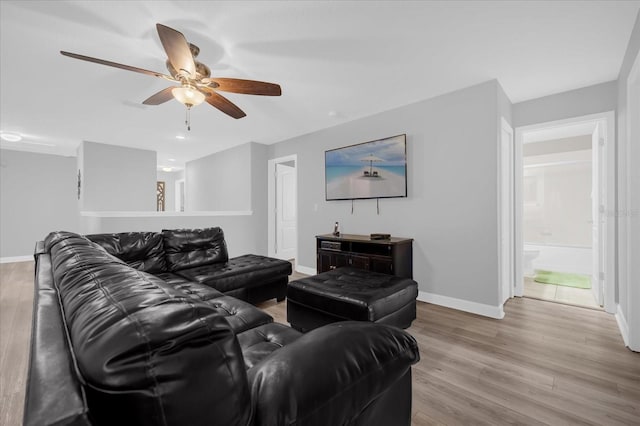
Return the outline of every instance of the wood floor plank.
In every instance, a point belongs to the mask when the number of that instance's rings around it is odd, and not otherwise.
[[[421,302],[417,306],[417,318],[407,331],[415,337],[420,348],[421,360],[413,369],[412,424],[417,426],[430,425],[501,425],[506,424],[543,425],[640,425],[640,355],[625,348],[613,317],[601,311],[524,298],[511,299],[505,306],[505,319],[496,320]],[[21,424],[31,323],[31,307],[33,295],[33,262],[0,265],[0,424],[10,426]],[[273,300],[258,305],[277,321],[286,324],[286,301],[278,303]],[[296,273],[293,279],[304,276]]]
[[[0,265],[0,402],[0,425],[22,425],[22,418],[26,383],[28,370],[29,346],[30,342],[33,294],[34,262],[21,262]]]

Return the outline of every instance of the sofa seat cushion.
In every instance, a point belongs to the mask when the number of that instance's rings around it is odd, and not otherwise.
[[[303,334],[285,325],[277,323],[268,324],[253,328],[236,335],[240,344],[247,370],[251,368],[273,352],[281,348],[298,339]]]
[[[162,235],[168,268],[171,271],[177,271],[183,269],[190,268],[217,263],[225,263],[228,259],[228,254],[223,232],[221,228],[217,227],[202,229],[189,229],[163,230]]]
[[[186,284],[193,283],[181,276],[171,272],[161,272],[163,273],[158,273],[154,274],[154,275],[163,280],[169,284],[176,286],[184,284]]]
[[[272,322],[273,318],[263,311],[248,303],[226,295],[215,289],[206,285],[190,281],[172,273],[163,273],[155,276],[162,279],[187,296],[196,300],[205,302],[211,306],[222,316],[226,319],[234,333],[240,333],[250,328],[255,327]]]
[[[189,280],[208,285],[224,293],[240,288],[249,288],[259,286],[277,279],[291,274],[292,270],[290,262],[258,255],[249,254],[229,259],[228,262],[212,264],[184,270],[176,271],[177,274]]]
[[[128,233],[99,234],[87,235],[86,238],[98,244],[110,254],[122,260],[132,267],[139,270],[155,274],[163,272],[167,270],[163,245],[163,239],[161,234],[152,232],[126,232]]]
[[[205,301],[223,296],[225,295],[211,287],[188,280],[180,276],[170,272],[158,274],[154,275],[177,289],[190,296],[196,298],[194,299]]]
[[[417,283],[411,279],[353,268],[344,267],[290,282],[287,291],[287,297],[291,303],[310,309],[330,314],[335,317],[345,320],[369,321],[375,322],[394,313],[409,304],[415,305],[417,294]]]
[[[230,327],[235,334],[241,333],[249,329],[273,322],[273,318],[265,312],[254,306],[246,302],[242,301],[230,296],[222,296],[213,299],[207,300],[206,303],[214,308],[215,311],[226,319]]]

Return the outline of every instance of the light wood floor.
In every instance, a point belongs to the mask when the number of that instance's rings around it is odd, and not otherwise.
[[[640,425],[640,355],[625,348],[613,318],[604,312],[526,298],[510,300],[505,307],[506,317],[502,320],[494,320],[424,303],[418,302],[418,317],[408,330],[419,342],[422,360],[413,367],[413,425],[500,425],[504,424],[551,425],[585,424],[598,425]],[[11,426],[21,424],[29,341],[33,278],[33,262],[0,265],[0,384],[0,425]],[[286,302],[269,301],[259,305],[280,322],[286,323]]]

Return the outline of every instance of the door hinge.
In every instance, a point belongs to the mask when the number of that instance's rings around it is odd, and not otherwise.
[[[605,141],[604,138],[599,138],[599,144],[600,146],[604,146],[605,145]]]
[[[600,281],[604,281],[605,279],[605,273],[601,271],[599,273],[599,279]]]

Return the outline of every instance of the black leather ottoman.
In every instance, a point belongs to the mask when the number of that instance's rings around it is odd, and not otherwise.
[[[346,267],[343,267],[313,276],[290,282],[287,289],[287,319],[293,328],[305,332],[332,322],[354,320],[382,323],[402,328],[408,328],[416,316],[417,283],[411,279]]]

